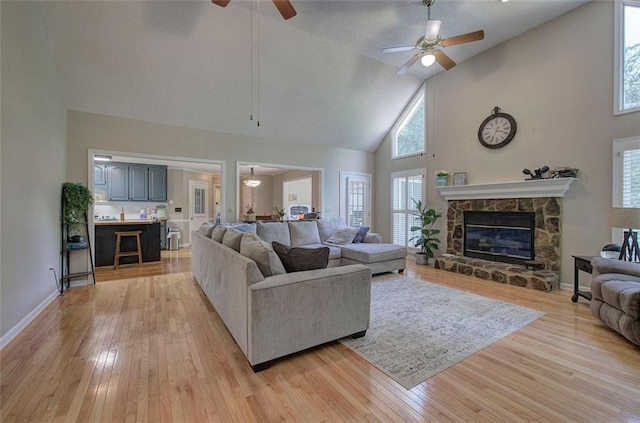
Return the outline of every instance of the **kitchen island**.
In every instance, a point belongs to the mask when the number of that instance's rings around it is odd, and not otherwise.
[[[95,250],[96,266],[113,266],[114,262],[116,243],[116,237],[115,232],[120,231],[141,231],[141,246],[143,262],[155,262],[161,260],[160,230],[161,222],[150,220],[127,220],[123,221],[95,221]],[[131,251],[136,249],[136,241],[135,237],[123,237],[121,243],[121,251]],[[137,263],[137,257],[133,256],[120,257],[120,265],[126,264]]]

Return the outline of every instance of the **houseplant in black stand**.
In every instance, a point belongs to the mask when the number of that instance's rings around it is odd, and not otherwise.
[[[86,213],[88,208],[93,202],[93,198],[89,189],[78,183],[70,183],[68,182],[63,184],[62,192],[63,210],[63,215],[62,217],[63,223],[67,225],[68,232],[77,234],[68,239],[73,243],[81,243],[85,242],[84,237],[78,234],[81,228],[81,224],[85,223]]]
[[[409,228],[415,235],[409,241],[415,241],[414,247],[420,247],[420,252],[415,253],[416,264],[428,265],[429,259],[434,257],[434,250],[438,250],[439,238],[435,236],[440,233],[440,230],[432,228],[442,215],[442,213],[430,208],[420,200],[416,200],[412,198],[418,212],[413,214],[416,225]]]

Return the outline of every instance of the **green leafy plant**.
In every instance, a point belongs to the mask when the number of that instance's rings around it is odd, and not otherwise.
[[[420,253],[425,255],[429,258],[434,258],[434,251],[439,248],[440,239],[436,237],[441,231],[437,229],[433,229],[433,227],[437,221],[442,215],[442,213],[427,207],[426,203],[423,203],[422,200],[416,200],[412,198],[418,212],[419,213],[413,213],[415,222],[419,224],[411,227],[410,230],[416,234],[408,241],[415,241],[414,247],[420,247]]]
[[[93,198],[89,189],[78,183],[70,183],[68,182],[63,184],[62,191],[62,200],[64,203],[64,213],[62,217],[64,223],[70,226],[70,228],[75,228],[80,223],[84,222],[86,212],[88,208],[93,202]]]
[[[284,217],[285,213],[285,212],[284,208],[279,208],[276,206],[274,206],[273,209],[274,214],[277,214],[280,218]]]

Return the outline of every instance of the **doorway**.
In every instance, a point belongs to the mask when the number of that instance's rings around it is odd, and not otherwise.
[[[371,226],[371,175],[369,174],[346,172],[340,172],[340,216],[344,218],[347,224],[353,226]]]
[[[201,181],[189,180],[189,231],[195,231],[204,223],[208,220],[209,188],[209,184]]]

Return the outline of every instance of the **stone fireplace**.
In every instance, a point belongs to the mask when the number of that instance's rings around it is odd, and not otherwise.
[[[447,254],[437,258],[435,264],[437,268],[474,276],[484,279],[547,291],[557,288],[561,269],[561,227],[562,205],[561,198],[575,178],[529,181],[479,185],[439,187],[439,191],[448,200],[447,219]],[[465,216],[467,220],[472,216],[471,237],[465,240]],[[490,246],[492,233],[500,238],[496,246]],[[507,221],[493,221],[495,216],[506,216]],[[531,251],[526,252],[528,235]],[[503,241],[503,237],[514,236],[510,241]],[[496,256],[500,256],[499,261],[495,261]],[[529,233],[526,226],[531,226]]]

